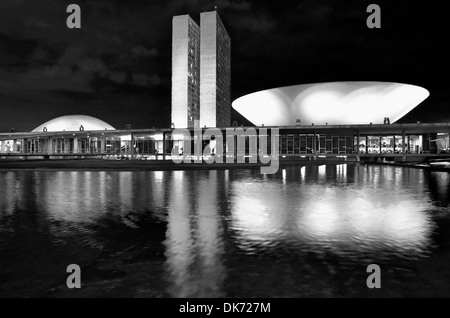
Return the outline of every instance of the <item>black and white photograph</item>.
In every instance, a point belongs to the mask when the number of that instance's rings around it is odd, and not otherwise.
[[[140,298],[166,300],[172,314],[192,313],[201,316],[238,313],[281,314],[277,300],[325,298],[450,298],[450,115],[449,92],[450,30],[445,2],[430,1],[296,0],[281,1],[255,0],[0,0],[0,298]]]

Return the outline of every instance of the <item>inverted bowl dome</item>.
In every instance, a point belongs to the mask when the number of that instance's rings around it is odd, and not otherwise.
[[[393,123],[405,115],[427,98],[429,94],[428,90],[418,86],[398,83],[380,82],[361,82],[334,82],[296,85],[265,90],[246,95],[237,99],[232,103],[232,107],[254,124],[258,126],[264,125],[272,126],[295,125],[298,118],[305,125],[318,124],[342,125],[347,124],[383,124],[385,117],[389,117],[390,122]]]
[[[66,116],[62,116],[51,120],[35,128],[32,132],[42,132],[46,128],[48,132],[69,131],[79,131],[81,126],[83,126],[83,129],[87,131],[102,130],[115,130],[115,128],[103,121],[97,118],[91,116],[83,115],[68,115]]]

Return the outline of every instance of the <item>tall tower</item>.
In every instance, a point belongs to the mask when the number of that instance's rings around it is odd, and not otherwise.
[[[230,127],[231,117],[231,40],[221,20],[216,11],[201,13],[200,18],[200,123],[201,127]]]
[[[197,23],[187,15],[173,16],[172,27],[172,108],[171,120],[176,128],[194,128],[194,120],[200,120],[200,29]]]

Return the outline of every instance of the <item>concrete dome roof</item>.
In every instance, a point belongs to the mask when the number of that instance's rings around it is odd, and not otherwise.
[[[115,128],[103,121],[97,118],[91,116],[83,115],[66,115],[48,121],[31,131],[34,132],[42,132],[46,128],[48,132],[69,131],[79,131],[82,125],[85,131],[99,130],[115,130]]]
[[[314,123],[320,125],[327,124],[334,125],[357,124],[384,124],[384,117],[389,117],[391,123],[397,121],[418,105],[429,96],[428,90],[418,86],[406,84],[386,82],[372,82],[359,81],[355,82],[334,82],[296,85],[265,90],[249,94],[237,99],[232,103],[232,107],[254,124],[258,126],[263,124],[267,126],[295,125],[298,118],[302,125],[310,125]]]

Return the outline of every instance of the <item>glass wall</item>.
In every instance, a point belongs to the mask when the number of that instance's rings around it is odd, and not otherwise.
[[[310,154],[314,153],[323,154],[351,154],[355,152],[354,147],[354,135],[338,134],[281,134],[280,143],[280,154]]]
[[[22,146],[24,141],[22,139],[18,139],[16,140],[6,140],[0,141],[0,153],[21,153],[22,151]]]
[[[314,135],[301,135],[291,134],[281,135],[280,146],[280,150],[282,154],[303,154],[307,153],[330,154],[348,154],[357,153],[359,148],[360,154],[401,154],[404,148],[405,153],[410,154],[427,154],[446,153],[450,152],[449,134],[443,134],[429,133],[431,134],[413,135],[405,134],[405,142],[402,146],[402,135],[360,135],[358,140],[357,136],[352,134],[316,134],[314,144]]]
[[[406,154],[428,154],[445,153],[448,148],[448,143],[445,141],[448,140],[448,134],[437,134],[430,134],[417,135],[405,134],[405,142],[403,146],[402,143],[403,137],[400,135],[360,135],[359,144],[356,137],[354,141],[355,150],[359,148],[360,154],[399,154],[403,153],[403,147]]]
[[[67,138],[61,137],[63,138],[58,138],[52,139],[52,146],[51,146],[53,155],[54,154],[73,154],[74,152],[74,138]]]
[[[26,139],[26,153],[33,154],[47,153],[46,144],[46,140],[37,138],[38,139]]]
[[[287,155],[326,154],[354,154],[358,153],[365,154],[422,154],[440,154],[450,153],[450,146],[449,133],[405,134],[404,139],[404,145],[402,135],[359,135],[359,140],[356,134],[300,134],[290,133],[286,134],[280,133],[279,138],[279,146],[280,154]],[[181,137],[173,136],[166,132],[165,146],[163,142],[164,137],[162,133],[147,135],[134,135],[134,143],[131,142],[131,136],[92,137],[86,136],[77,138],[73,137],[69,138],[63,137],[30,138],[0,141],[0,153],[17,153],[44,154],[49,151],[55,154],[97,154],[104,153],[117,155],[122,154],[152,155],[163,154],[170,155],[173,148],[177,148],[181,155],[184,143]],[[249,156],[250,146],[249,136],[245,136],[245,154]],[[271,144],[270,136],[267,136],[267,147],[270,154]],[[228,146],[225,137],[223,151],[227,150]],[[194,152],[194,140],[192,140],[190,151]],[[203,141],[202,150],[210,142]],[[258,145],[260,141],[258,135],[250,138],[257,138]],[[237,141],[235,136],[235,148],[237,145]]]
[[[77,143],[77,153],[82,154],[95,154],[105,152],[102,148],[102,142],[101,138],[95,137],[91,137],[89,138],[78,138]]]
[[[138,154],[151,154],[162,153],[162,136],[161,134],[160,140],[156,140],[155,137],[151,136],[145,136],[135,137],[135,153]]]
[[[442,154],[449,153],[450,153],[450,146],[449,133],[446,134],[442,133],[441,134],[437,134],[436,139],[437,152]]]
[[[121,139],[116,137],[106,137],[105,142],[105,153],[110,154],[121,154]]]
[[[403,146],[404,146],[405,152],[407,148],[407,144],[405,140],[405,144],[403,145],[402,144],[402,136],[398,135],[397,135],[395,136],[394,137],[395,153],[399,154],[403,152]]]

